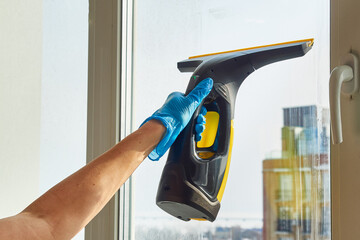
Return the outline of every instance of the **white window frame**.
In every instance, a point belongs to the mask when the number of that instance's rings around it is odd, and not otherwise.
[[[359,149],[360,137],[359,131],[360,123],[360,93],[358,92],[351,97],[341,96],[341,107],[343,138],[343,142],[338,145],[331,145],[331,190],[332,240],[351,240],[359,239],[360,232],[358,216],[360,215],[360,191],[358,191],[360,184],[359,170],[360,168],[360,147]],[[351,52],[360,56],[360,31],[358,27],[360,20],[360,16],[358,12],[360,8],[360,2],[357,0],[331,0],[331,9],[330,18],[331,24],[330,50],[331,56],[330,60],[332,69],[339,65],[339,61],[344,54]]]
[[[87,163],[113,146],[132,131],[132,63],[133,23],[133,0],[115,0],[103,1],[89,0],[89,50],[88,93],[88,115],[87,138]],[[133,239],[134,234],[132,222],[132,179],[131,176],[104,208],[85,228],[85,240],[118,240]]]

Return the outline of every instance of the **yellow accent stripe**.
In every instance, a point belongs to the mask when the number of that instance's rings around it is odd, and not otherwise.
[[[227,51],[206,54],[193,56],[189,57],[189,59],[191,59],[203,57],[215,55],[227,53],[231,53],[234,52],[250,50],[267,47],[283,45],[297,43],[304,42],[308,42],[308,47],[310,47],[313,45],[314,41],[314,39],[312,38],[308,39],[301,40],[293,41],[292,41],[280,43],[267,45],[253,47],[240,49]]]
[[[208,221],[206,219],[200,218],[191,218],[191,220],[202,221]]]
[[[198,154],[200,158],[204,159],[208,159],[215,155],[215,153],[213,152],[199,152]]]
[[[228,156],[226,167],[223,179],[221,185],[220,189],[217,196],[218,201],[221,202],[224,192],[228,176],[230,165],[231,155],[232,151],[234,130],[233,124],[233,120],[231,120],[231,124],[230,139],[229,153]]]

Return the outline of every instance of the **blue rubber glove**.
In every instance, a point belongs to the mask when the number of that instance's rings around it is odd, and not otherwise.
[[[202,106],[199,114],[196,120],[197,121],[195,127],[195,140],[196,142],[201,141],[202,137],[201,135],[204,130],[205,130],[205,126],[206,120],[205,116],[207,113],[207,109],[203,106]]]
[[[202,101],[210,92],[212,88],[213,84],[213,79],[207,78],[199,83],[186,97],[184,94],[177,92],[171,93],[168,97],[163,106],[158,110],[154,112],[152,116],[146,119],[142,124],[142,125],[148,121],[154,119],[158,120],[162,122],[166,128],[166,132],[164,136],[160,142],[152,152],[148,156],[151,160],[155,161],[159,159],[168,149],[172,145],[176,138],[189,122],[194,112],[198,106]]]

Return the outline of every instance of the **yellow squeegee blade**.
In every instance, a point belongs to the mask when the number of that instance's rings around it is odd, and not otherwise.
[[[261,48],[276,46],[290,44],[305,42],[307,42],[309,48],[310,47],[313,45],[314,41],[314,39],[313,38],[309,38],[311,39],[307,39],[292,41],[286,42],[274,44],[259,46],[247,48],[233,50],[220,52],[214,53],[205,54],[193,56],[189,57],[189,59],[204,57],[221,54],[228,53],[236,52],[241,51],[251,50]]]

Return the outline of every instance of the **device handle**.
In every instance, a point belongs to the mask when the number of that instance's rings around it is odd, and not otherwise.
[[[357,91],[359,87],[358,74],[358,58],[353,54],[349,53],[342,58],[341,63],[344,64],[336,67],[332,70],[329,83],[329,89],[330,111],[331,124],[332,140],[333,144],[339,144],[343,141],[342,132],[341,109],[340,104],[340,98],[341,94],[347,95],[351,95]]]
[[[346,65],[338,66],[331,71],[329,86],[329,90],[330,110],[331,126],[332,138],[333,144],[339,144],[343,141],[342,132],[341,116],[340,103],[341,87],[343,82],[350,81],[353,77],[353,71],[351,67]]]

